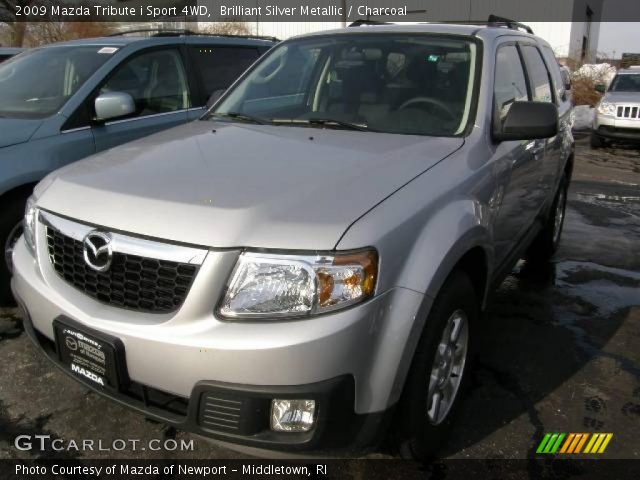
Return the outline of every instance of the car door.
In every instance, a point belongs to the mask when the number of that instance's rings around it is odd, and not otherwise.
[[[530,85],[532,100],[539,102],[556,103],[556,96],[551,79],[550,73],[543,59],[542,53],[537,45],[532,43],[521,43],[520,47]],[[555,189],[556,170],[559,163],[562,134],[546,139],[539,139],[535,141],[537,150],[542,153],[539,157],[541,173],[539,187],[534,196],[538,212],[542,211],[546,200],[553,197],[553,193]]]
[[[200,95],[194,96],[193,107],[189,113],[190,118],[197,118],[204,113],[207,101],[215,91],[228,89],[243,72],[259,58],[261,53],[257,47],[238,45],[226,45],[199,43],[195,44],[187,44],[187,49],[190,61],[190,70],[200,91]]]
[[[560,174],[564,166],[564,161],[571,153],[573,139],[571,118],[572,108],[571,95],[565,86],[571,82],[567,77],[563,78],[562,72],[553,52],[548,45],[543,45],[541,49],[545,62],[549,71],[556,95],[555,98],[559,114],[559,132],[553,142],[548,142],[548,147],[552,148],[552,155],[544,161],[548,160],[545,175],[546,180],[544,180],[554,187],[560,179]],[[551,202],[555,193],[555,189],[550,192],[552,194],[547,198],[547,202]]]
[[[131,95],[135,103],[135,113],[124,118],[93,125],[93,132],[97,152],[187,122],[188,118],[188,111],[191,106],[191,95],[187,75],[182,56],[178,47],[164,47],[145,50],[128,58],[103,82],[94,96],[109,92],[124,92]]]
[[[503,141],[493,145],[495,149],[492,160],[496,181],[496,187],[491,203],[494,214],[493,230],[497,265],[501,264],[516,247],[533,223],[538,212],[539,188],[542,173],[541,164],[545,146],[538,141],[524,141]],[[526,101],[530,99],[529,87],[518,45],[514,41],[500,44],[496,52],[495,61],[493,97],[493,129],[501,127],[512,104],[517,101]]]

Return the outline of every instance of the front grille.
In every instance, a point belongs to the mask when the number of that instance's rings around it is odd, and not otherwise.
[[[174,311],[182,305],[192,284],[198,269],[195,265],[162,260],[117,252],[113,252],[112,264],[106,272],[96,272],[84,260],[82,242],[63,234],[49,225],[46,229],[49,258],[57,274],[77,289],[97,300],[110,305],[148,313],[166,313]]]
[[[640,106],[618,106],[616,114],[617,118],[630,119],[636,119],[640,118]]]

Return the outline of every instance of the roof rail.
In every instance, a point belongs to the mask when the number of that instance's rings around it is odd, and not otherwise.
[[[126,30],[109,34],[108,37],[122,36],[130,34],[143,33],[148,33],[153,37],[180,36],[209,36],[214,37],[237,38],[253,39],[266,40],[276,42],[280,41],[277,37],[267,36],[236,34],[210,33],[204,32],[197,32],[187,29],[163,29],[142,29]]]
[[[491,14],[488,19],[488,25],[494,27],[501,27],[506,26],[507,28],[519,30],[520,29],[525,31],[530,34],[534,34],[533,30],[529,26],[519,22],[503,17]]]
[[[364,19],[360,19],[353,22],[348,26],[351,27],[359,27],[365,25],[388,25],[392,23],[388,22],[384,22],[372,20]]]

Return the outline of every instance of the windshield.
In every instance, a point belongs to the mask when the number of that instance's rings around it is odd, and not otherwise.
[[[98,52],[107,50],[102,47],[50,47],[28,51],[0,65],[0,117],[31,118],[42,118],[57,112],[76,91],[111,55]]]
[[[471,41],[431,35],[386,34],[382,35],[350,34],[337,37],[304,39],[285,43],[275,48],[210,114],[217,118],[240,121],[325,128],[344,128],[402,134],[441,136],[461,135],[464,131],[471,113],[473,84],[476,66],[476,45]]]
[[[640,74],[622,74],[616,76],[611,84],[610,91],[617,92],[640,92]]]

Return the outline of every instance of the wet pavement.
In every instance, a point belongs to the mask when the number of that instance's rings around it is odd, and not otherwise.
[[[469,394],[457,418],[451,438],[441,455],[452,458],[524,458],[533,456],[545,432],[609,432],[615,434],[605,453],[606,458],[640,458],[640,323],[640,150],[621,148],[591,151],[585,138],[577,141],[577,155],[561,248],[552,264],[533,266],[522,261],[496,292],[480,329],[479,347]],[[122,458],[243,458],[244,456],[154,422],[102,398],[60,373],[28,342],[15,309],[0,309],[0,459],[48,456],[59,458],[87,457]],[[101,440],[110,445],[113,439],[162,439],[194,440],[194,452],[137,450],[78,452],[24,452],[12,447],[15,436],[23,434],[50,434],[52,438]],[[390,452],[380,452],[375,457],[387,457]]]

